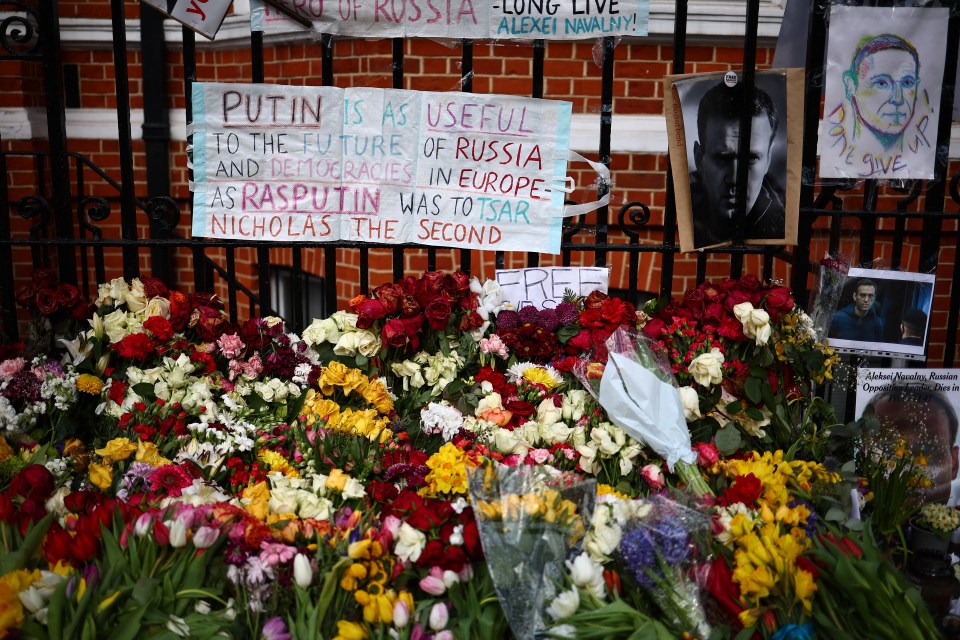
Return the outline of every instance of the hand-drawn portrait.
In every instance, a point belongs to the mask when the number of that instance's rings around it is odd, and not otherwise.
[[[824,120],[820,140],[821,155],[820,176],[825,178],[932,179],[938,125],[938,111],[942,85],[948,14],[947,9],[889,8],[833,6],[829,26]]]
[[[686,250],[716,246],[733,240],[735,212],[737,201],[737,179],[741,104],[745,104],[751,115],[751,129],[744,203],[743,234],[745,242],[760,244],[790,244],[795,234],[795,221],[787,213],[796,207],[790,206],[792,193],[788,193],[788,76],[783,70],[758,73],[750,96],[744,96],[744,87],[735,74],[696,74],[668,78],[668,124],[682,248]]]

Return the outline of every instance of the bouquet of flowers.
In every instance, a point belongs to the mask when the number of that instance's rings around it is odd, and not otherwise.
[[[506,617],[517,640],[531,640],[546,627],[543,617],[544,604],[556,595],[556,586],[562,579],[565,561],[577,554],[590,520],[596,493],[596,482],[573,473],[549,472],[547,467],[520,466],[508,467],[489,464],[469,472],[470,494],[489,571]]]
[[[701,600],[696,567],[703,559],[704,545],[697,545],[696,540],[706,537],[710,530],[710,519],[708,515],[663,497],[654,497],[636,526],[623,535],[618,554],[623,561],[624,569],[646,592],[675,627],[688,633],[695,632],[701,637],[707,637],[710,632]]]

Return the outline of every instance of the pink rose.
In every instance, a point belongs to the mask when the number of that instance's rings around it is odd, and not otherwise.
[[[715,445],[711,443],[695,443],[692,448],[697,454],[697,464],[702,467],[710,467],[719,461],[719,452]]]
[[[655,464],[646,464],[640,471],[641,478],[654,490],[659,490],[665,486],[665,478],[659,465]]]

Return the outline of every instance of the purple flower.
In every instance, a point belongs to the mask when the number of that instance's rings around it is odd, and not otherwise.
[[[624,535],[621,541],[620,552],[628,568],[638,583],[648,588],[654,588],[654,583],[647,571],[659,573],[654,540],[649,529],[643,528],[636,528]]]
[[[555,309],[542,309],[538,315],[537,322],[545,329],[552,332],[558,327],[560,323],[558,314]]]
[[[518,313],[518,319],[521,324],[533,323],[537,322],[538,312],[537,308],[531,305],[526,306],[521,308]]]
[[[291,636],[285,623],[281,617],[277,616],[270,619],[265,623],[261,633],[261,640],[290,640]]]
[[[687,559],[690,551],[690,542],[689,533],[681,523],[674,518],[668,516],[664,518],[656,525],[655,534],[660,552],[666,562],[671,565],[677,564]]]
[[[571,324],[579,320],[579,312],[576,306],[572,303],[565,301],[557,305],[555,309],[559,324],[564,325]]]
[[[496,317],[496,326],[498,331],[513,329],[519,325],[519,321],[517,312],[510,310],[502,310]]]

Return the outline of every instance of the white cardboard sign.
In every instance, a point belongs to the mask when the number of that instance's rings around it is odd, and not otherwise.
[[[522,269],[497,270],[495,276],[503,294],[504,300],[513,304],[516,309],[531,305],[539,309],[554,308],[563,300],[564,293],[569,290],[579,296],[586,296],[595,291],[608,292],[609,280],[609,269],[605,267],[539,267]]]

